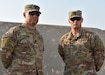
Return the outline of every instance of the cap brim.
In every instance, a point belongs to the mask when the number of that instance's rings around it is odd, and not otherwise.
[[[42,12],[35,10],[30,10],[26,12],[33,12],[34,11],[39,13],[40,15],[41,13]]]
[[[76,15],[71,17],[70,18],[78,17],[82,17],[80,16]]]

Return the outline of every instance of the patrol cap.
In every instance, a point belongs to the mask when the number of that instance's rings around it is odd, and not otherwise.
[[[41,14],[40,10],[39,12],[40,8],[38,5],[31,4],[27,4],[26,6],[25,4],[24,11],[26,12],[30,12],[35,11],[39,13],[40,14]]]
[[[78,10],[74,11],[70,11],[68,14],[69,18],[80,17],[82,17],[82,11]]]

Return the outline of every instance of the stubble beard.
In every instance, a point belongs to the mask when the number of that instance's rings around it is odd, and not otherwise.
[[[30,23],[33,27],[34,26],[38,23],[36,22],[30,21]]]

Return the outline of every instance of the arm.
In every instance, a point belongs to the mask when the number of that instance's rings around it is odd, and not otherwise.
[[[64,53],[62,43],[60,39],[58,47],[58,52],[64,62]]]
[[[104,60],[104,56],[105,52],[104,54],[104,48],[103,43],[99,37],[97,36],[96,35],[95,40],[94,45],[95,43],[94,52],[94,58],[96,67],[96,71],[99,71],[101,68],[103,64]]]
[[[1,39],[1,43],[2,53],[1,51],[2,55],[1,53],[1,59],[3,66],[7,69],[11,63],[12,61],[12,56],[14,45],[14,41],[15,43],[13,36],[12,38],[12,33],[8,31],[5,35],[3,35]]]
[[[38,74],[39,75],[43,75],[42,67],[43,59],[44,46],[43,37],[41,35],[40,40],[42,40],[38,42],[39,48],[39,50],[37,50],[36,59],[36,66]]]

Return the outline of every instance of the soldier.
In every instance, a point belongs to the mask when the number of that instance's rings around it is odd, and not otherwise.
[[[25,21],[21,24],[23,25],[16,26],[9,29],[9,31],[8,31],[2,36],[1,40],[2,56],[2,60],[1,58],[4,67],[8,70],[8,75],[43,75],[42,68],[42,63],[44,48],[42,35],[37,31],[36,26],[38,22],[39,18],[39,17],[41,13],[39,10],[40,10],[40,7],[36,5],[32,4],[27,4],[26,6],[25,4],[24,10],[23,17],[24,15],[24,19]]]
[[[104,60],[104,47],[102,42],[98,35],[97,35],[94,33],[86,30],[82,28],[83,17],[82,16],[82,11],[78,10],[74,11],[70,11],[68,15],[69,15],[69,19],[68,21],[71,26],[71,31],[67,33],[60,38],[59,43],[58,51],[65,64],[64,75],[97,75],[96,73],[100,70],[103,64]]]

